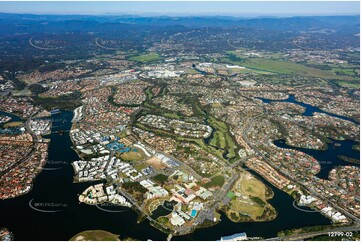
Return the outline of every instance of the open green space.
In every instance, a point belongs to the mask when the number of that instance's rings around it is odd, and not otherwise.
[[[223,185],[225,181],[224,177],[221,175],[216,176],[212,177],[210,182],[205,184],[204,187],[208,188],[211,187],[219,187],[223,186]]]
[[[73,236],[70,240],[71,241],[120,241],[119,238],[119,236],[103,230],[88,230],[79,233]]]
[[[127,161],[138,161],[142,159],[143,157],[143,155],[139,152],[129,151],[131,152],[127,152],[120,155],[121,159]]]
[[[68,110],[73,110],[78,107],[82,105],[80,98],[81,94],[79,91],[76,91],[69,95],[65,95],[57,97],[47,97],[39,95],[40,96],[33,97],[33,100],[36,105],[41,105],[44,109],[49,110],[55,109]]]
[[[310,67],[304,66],[304,65],[286,61],[276,60],[257,58],[247,59],[243,64],[245,67],[252,68],[259,70],[267,71],[272,72],[279,74],[292,74],[304,76],[315,76],[321,78],[337,79],[346,80],[353,80],[348,76],[337,76],[334,72],[330,71],[322,70]]]
[[[227,159],[232,163],[234,161],[238,158],[237,145],[232,137],[229,132],[227,124],[211,116],[207,115],[207,112],[203,108],[197,99],[193,97],[185,97],[182,102],[191,104],[194,112],[196,116],[207,117],[210,126],[211,126],[215,129],[215,133],[213,138],[209,142],[207,145],[204,140],[191,138],[181,137],[173,134],[173,133],[162,130],[155,129],[143,124],[136,122],[133,125],[141,129],[149,131],[154,133],[160,136],[172,137],[179,141],[188,141],[194,143],[201,148],[206,151],[213,154],[222,160]],[[170,112],[162,109],[153,103],[146,100],[143,105],[152,111],[145,111],[139,114],[139,116],[149,113],[173,119],[184,119],[181,113],[175,112]]]
[[[213,139],[210,140],[210,145],[222,148],[223,149],[225,148],[226,144],[225,139],[222,132],[218,131],[216,131],[214,135]]]
[[[142,170],[148,167],[149,166],[145,163],[139,163],[134,166],[134,167],[137,171],[141,172],[141,170]]]
[[[227,192],[226,196],[229,198],[231,198],[231,199],[235,196],[233,192],[232,191],[228,191],[230,192]]]
[[[356,68],[347,68],[335,67],[331,69],[333,70],[332,71],[336,73],[334,74],[340,75],[357,76]]]
[[[208,120],[210,125],[215,129],[216,129],[215,133],[209,144],[212,146],[216,147],[224,151],[227,151],[227,158],[232,159],[236,158],[237,157],[236,150],[237,146],[230,134],[229,134],[227,125],[223,122],[218,120],[213,117],[209,116]]]
[[[135,56],[130,57],[129,60],[135,61],[139,62],[144,63],[155,61],[160,59],[160,55],[156,53],[148,53],[150,54],[146,54]]]
[[[319,68],[319,66],[311,65],[306,63],[305,65],[288,61],[283,59],[263,58],[241,58],[237,55],[233,53],[229,53],[227,57],[223,58],[223,61],[229,63],[243,66],[253,70],[253,71],[257,72],[261,71],[265,72],[269,72],[277,74],[299,75],[302,76],[310,76],[327,79],[333,79],[338,80],[351,81],[359,78],[355,74],[354,68],[343,68],[339,67],[331,68]]]
[[[145,92],[147,99],[148,100],[152,99],[154,95],[152,91],[152,87],[153,88],[151,85],[149,88],[148,86],[145,90]]]
[[[240,188],[242,192],[243,193],[249,196],[259,198],[264,201],[266,200],[265,195],[266,190],[265,189],[265,185],[261,182],[255,179],[247,179],[249,180],[244,180],[244,181],[240,183]]]
[[[240,221],[241,217],[239,215],[241,214],[246,215],[250,217],[255,220],[256,220],[256,218],[262,215],[264,210],[264,208],[263,207],[259,205],[254,203],[250,203],[247,201],[242,200],[240,201],[234,198],[230,203],[231,210],[230,208],[227,212],[227,214],[233,213],[231,212],[236,212],[237,217],[240,217],[237,219],[235,219],[231,217],[229,218],[233,221],[236,222]]]
[[[334,83],[342,87],[351,88],[359,88],[360,86],[360,81],[358,80],[349,81],[345,81],[335,80]]]
[[[270,221],[276,217],[276,210],[266,201],[273,196],[268,192],[266,185],[259,181],[249,173],[244,171],[240,173],[239,178],[232,188],[231,192],[228,192],[227,197],[231,199],[226,209],[226,214],[231,220],[235,222],[258,221]]]

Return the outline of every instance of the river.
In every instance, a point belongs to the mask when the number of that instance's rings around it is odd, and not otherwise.
[[[120,235],[120,238],[131,237],[140,240],[166,240],[167,235],[150,226],[149,221],[145,220],[141,223],[137,224],[137,213],[128,208],[110,206],[106,209],[120,212],[107,212],[96,207],[84,204],[79,204],[77,197],[82,191],[92,183],[73,184],[73,176],[72,161],[79,159],[75,151],[71,148],[72,144],[68,132],[71,126],[72,112],[63,112],[51,116],[54,120],[52,134],[45,137],[51,139],[49,150],[49,161],[45,168],[36,179],[31,192],[23,196],[13,199],[0,201],[1,226],[9,228],[14,234],[16,240],[68,240],[74,235],[85,230],[101,229]],[[292,205],[293,201],[292,197],[274,187],[262,178],[259,178],[274,190],[274,199],[268,201],[279,211],[276,219],[270,222],[244,223],[233,223],[222,213],[221,222],[210,228],[199,229],[189,235],[178,237],[173,237],[174,240],[218,240],[222,236],[242,232],[246,232],[248,236],[274,237],[281,230],[305,226],[324,224],[330,224],[330,220],[317,213],[308,213],[297,210]],[[65,130],[62,134],[56,131]]]

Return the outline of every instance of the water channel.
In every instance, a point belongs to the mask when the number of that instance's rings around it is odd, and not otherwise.
[[[117,206],[109,207],[101,206],[101,208],[84,204],[79,204],[77,195],[93,183],[73,183],[73,170],[70,162],[80,159],[74,150],[68,132],[57,132],[63,130],[70,130],[73,113],[64,111],[51,116],[54,120],[52,131],[46,138],[51,139],[49,150],[49,161],[45,168],[35,180],[32,191],[25,195],[14,199],[0,201],[0,210],[1,218],[0,225],[9,228],[14,234],[16,240],[68,240],[74,235],[85,230],[101,229],[120,235],[120,238],[131,237],[140,240],[166,240],[167,235],[152,227],[147,220],[137,224],[138,214],[131,209]],[[242,232],[246,232],[248,236],[274,237],[281,230],[313,225],[330,224],[330,220],[318,213],[306,213],[294,208],[292,197],[274,187],[260,176],[259,178],[273,189],[275,196],[270,202],[278,212],[277,218],[270,222],[244,223],[234,223],[222,214],[220,223],[212,227],[200,229],[189,235],[172,238],[175,240],[219,240],[221,236]]]

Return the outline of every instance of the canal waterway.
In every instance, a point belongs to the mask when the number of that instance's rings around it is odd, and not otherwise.
[[[44,169],[36,179],[32,191],[23,196],[8,200],[0,200],[0,210],[1,218],[0,225],[8,228],[15,234],[15,240],[68,240],[74,235],[85,230],[101,229],[120,235],[120,238],[131,237],[140,240],[166,240],[167,235],[150,226],[148,219],[137,224],[137,213],[128,208],[114,206],[110,207],[102,206],[103,209],[84,204],[79,204],[77,195],[93,183],[73,183],[73,170],[70,162],[80,159],[72,148],[72,144],[68,132],[57,132],[63,130],[70,130],[73,113],[65,111],[51,116],[54,120],[52,131],[46,138],[51,139],[49,150],[49,160]],[[244,223],[233,223],[223,213],[219,224],[209,228],[199,229],[189,235],[172,238],[175,240],[219,240],[221,236],[242,232],[246,232],[248,236],[274,237],[281,230],[306,226],[330,224],[330,220],[317,213],[306,213],[294,208],[292,197],[274,187],[260,176],[259,178],[274,190],[274,198],[269,201],[278,211],[278,217],[270,222]]]
[[[18,134],[22,133],[22,132],[19,127],[12,127],[4,128],[4,125],[8,123],[14,122],[18,122],[23,121],[20,117],[10,113],[6,112],[0,110],[0,115],[6,116],[11,118],[11,120],[4,122],[0,124],[0,134]]]
[[[20,117],[10,113],[6,112],[0,110],[0,115],[2,115],[6,116],[11,117],[11,120],[9,121],[8,122],[22,121],[22,119]],[[7,122],[4,122],[4,124],[7,123]]]
[[[320,162],[321,168],[320,172],[316,176],[322,179],[328,179],[329,172],[334,168],[338,166],[355,166],[359,167],[361,165],[345,161],[339,158],[340,155],[350,157],[354,159],[360,160],[360,152],[353,149],[352,150],[352,146],[357,144],[356,142],[349,140],[337,141],[339,140],[329,140],[331,141],[328,145],[326,150],[318,150],[310,149],[295,147],[286,144],[285,140],[277,140],[273,142],[277,146],[281,148],[291,149],[300,151],[312,156]]]
[[[339,156],[344,156],[359,160],[360,160],[360,152],[353,149],[352,150],[352,146],[357,144],[356,142],[349,140],[341,140],[341,141],[329,139],[331,141],[328,145],[326,150],[318,150],[295,147],[286,144],[284,140],[280,140],[274,141],[275,145],[281,148],[292,149],[300,151],[312,156],[320,162],[321,167],[321,171],[316,176],[323,179],[328,179],[329,172],[337,166],[344,166],[346,165],[359,166],[361,165],[345,161],[339,158]],[[313,116],[315,112],[323,113],[334,117],[353,122],[353,123],[358,124],[358,122],[348,117],[343,116],[332,113],[326,112],[316,107],[302,102],[296,101],[294,95],[289,95],[288,99],[282,100],[274,100],[262,98],[258,98],[265,103],[280,102],[288,102],[296,104],[301,106],[305,108],[305,112],[301,115],[308,116]]]
[[[264,103],[281,102],[288,102],[296,104],[301,106],[305,108],[305,110],[303,114],[301,115],[308,116],[313,116],[315,112],[317,112],[327,114],[333,117],[339,118],[345,120],[352,122],[356,124],[360,124],[359,123],[351,118],[345,116],[339,115],[333,113],[327,112],[322,110],[317,107],[301,102],[300,102],[296,100],[294,95],[288,95],[290,96],[286,99],[282,100],[275,100],[263,98],[257,98],[263,101]]]

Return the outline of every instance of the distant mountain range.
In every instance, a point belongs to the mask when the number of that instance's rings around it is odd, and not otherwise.
[[[123,15],[119,16],[113,15],[54,15],[46,14],[42,15],[30,14],[18,14],[0,13],[0,34],[33,33],[58,33],[70,31],[79,32],[87,32],[91,31],[100,32],[115,30],[129,30],[134,29],[134,25],[137,25],[137,30],[162,30],[162,27],[166,27],[173,26],[175,30],[180,29],[192,28],[215,27],[228,28],[241,27],[267,30],[286,31],[305,31],[325,29],[332,29],[355,34],[359,33],[359,26],[360,16],[316,16],[288,17],[286,18],[274,17],[242,18],[222,16],[199,16],[177,17],[162,16],[158,17],[147,17],[128,15]]]

